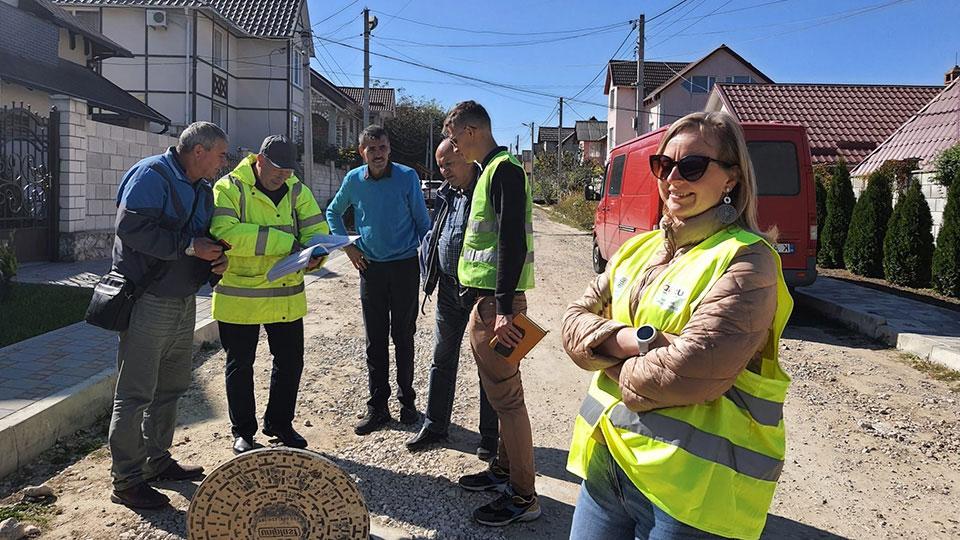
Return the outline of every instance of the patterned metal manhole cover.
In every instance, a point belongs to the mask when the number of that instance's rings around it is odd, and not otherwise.
[[[369,514],[361,493],[353,480],[331,461],[313,452],[283,447],[259,449],[242,454],[221,465],[208,475],[198,488],[188,510],[188,532],[190,540],[242,540],[368,539],[370,525]]]

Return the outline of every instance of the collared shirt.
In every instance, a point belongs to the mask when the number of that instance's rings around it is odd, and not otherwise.
[[[392,168],[393,162],[388,161],[386,166],[383,172],[378,176],[373,176],[370,171],[368,166],[364,166],[363,177],[368,180],[378,180],[391,177],[392,175]]]
[[[459,190],[453,189],[451,192],[450,205],[444,225],[441,229],[438,241],[438,260],[440,269],[443,273],[456,278],[459,259],[461,252],[472,199],[472,186],[465,190]]]

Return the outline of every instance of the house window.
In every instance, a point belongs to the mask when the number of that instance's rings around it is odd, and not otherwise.
[[[211,117],[211,122],[215,124],[225,130],[226,111],[225,107],[219,104],[214,103],[212,106]]]
[[[293,56],[292,69],[292,82],[296,87],[300,88],[302,84],[303,53],[299,51],[295,51]]]
[[[213,33],[212,62],[216,67],[224,68],[224,61],[223,52],[224,48],[223,44],[224,40],[224,34],[215,28]]]
[[[615,88],[611,88],[609,95],[608,102],[608,109],[614,109],[615,107],[615,94],[616,90]]]
[[[754,83],[757,81],[751,76],[727,76],[724,81],[728,83],[741,84],[747,84]]]
[[[716,77],[712,76],[694,76],[684,80],[682,85],[684,89],[694,94],[705,94],[712,90],[713,87],[716,82]]]

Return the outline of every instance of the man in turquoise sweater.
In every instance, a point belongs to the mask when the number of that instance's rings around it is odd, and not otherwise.
[[[380,125],[370,125],[359,136],[359,151],[366,164],[347,173],[339,190],[326,210],[327,221],[333,234],[347,235],[342,216],[349,206],[354,208],[355,225],[361,240],[344,250],[354,266],[360,272],[360,295],[366,335],[366,355],[370,396],[367,402],[367,414],[354,429],[358,435],[366,435],[380,428],[392,419],[387,405],[391,390],[389,380],[389,337],[393,338],[397,367],[398,399],[401,404],[400,421],[407,425],[417,423],[420,417],[415,405],[415,393],[413,389],[414,365],[414,335],[416,328],[419,282],[418,246],[430,228],[430,220],[416,172],[411,168],[389,161],[390,143],[387,132]]]

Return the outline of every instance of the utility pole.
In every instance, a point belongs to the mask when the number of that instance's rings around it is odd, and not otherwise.
[[[636,137],[642,135],[642,107],[645,96],[644,63],[644,43],[645,15],[641,14],[637,23],[638,30],[637,45],[637,66],[636,89],[635,128]]]
[[[303,103],[304,111],[302,127],[304,131],[303,135],[304,149],[303,159],[304,163],[303,170],[304,178],[300,179],[309,186],[313,187],[313,140],[312,117],[312,78],[309,61],[312,48],[312,33],[308,30],[301,34],[303,52],[300,56],[301,66],[303,86]]]
[[[520,147],[520,137],[518,133],[516,136],[515,154],[521,154]]]
[[[529,183],[532,185],[534,182],[535,157],[536,142],[534,137],[535,125],[534,121],[529,123],[530,124],[524,123],[521,124],[525,126],[529,126],[530,130],[531,147],[530,162],[530,168]]]
[[[362,105],[363,109],[363,120],[364,128],[370,124],[370,108],[369,104],[370,84],[369,40],[371,31],[377,26],[377,19],[375,16],[371,19],[369,13],[369,8],[364,8],[363,12],[364,32],[364,76],[363,101]]]
[[[561,149],[562,137],[563,111],[563,97],[559,97],[559,122],[558,127],[557,150],[557,180],[559,183],[562,173],[562,153]]]
[[[434,152],[434,129],[433,120],[434,119],[430,118],[430,129],[428,151],[427,158],[428,156],[428,167],[430,176],[429,178],[432,182],[434,169],[432,162],[430,161]]]

